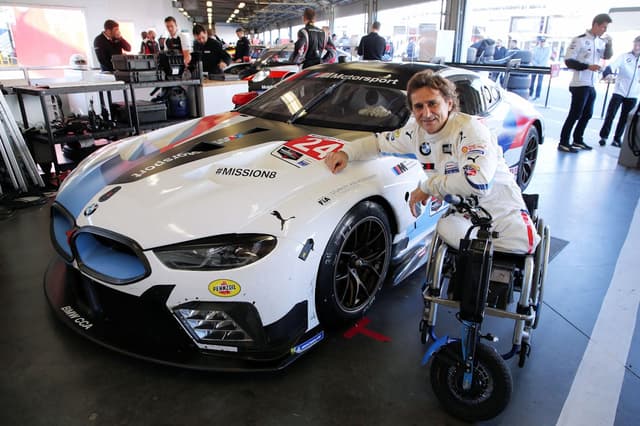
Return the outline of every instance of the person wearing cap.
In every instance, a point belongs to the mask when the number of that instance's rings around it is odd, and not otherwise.
[[[108,71],[112,72],[114,69],[111,61],[112,55],[119,55],[123,53],[123,51],[131,51],[131,45],[123,38],[119,28],[119,24],[115,21],[110,19],[104,22],[103,32],[94,39],[94,50],[102,71]]]
[[[546,45],[546,37],[539,37],[537,45],[534,48],[532,52],[532,66],[543,67],[549,67],[549,63],[551,55],[551,48]],[[544,74],[531,74],[531,84],[529,90],[529,95],[532,101],[540,98]],[[535,88],[535,97],[534,94],[534,86]],[[537,87],[536,84],[536,79],[537,81]]]
[[[615,86],[599,136],[601,138],[599,142],[600,146],[605,146],[609,135],[614,118],[621,104],[622,106],[622,111],[615,130],[614,139],[611,145],[616,147],[620,147],[628,116],[635,106],[640,92],[640,35],[634,39],[632,50],[619,56],[606,67],[603,72],[603,78],[617,72]]]
[[[243,62],[245,57],[250,57],[250,43],[249,39],[245,36],[243,28],[237,28],[236,33],[238,40],[235,47],[235,52],[232,58],[233,62]]]

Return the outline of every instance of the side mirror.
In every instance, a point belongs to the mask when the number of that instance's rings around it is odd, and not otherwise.
[[[256,98],[259,94],[255,91],[250,91],[252,92],[248,92],[238,93],[232,96],[232,101],[236,107],[236,108],[240,106],[244,105]]]

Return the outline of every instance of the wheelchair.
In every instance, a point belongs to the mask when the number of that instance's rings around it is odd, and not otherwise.
[[[473,225],[457,250],[448,246],[436,232],[431,242],[427,264],[426,281],[423,288],[424,310],[419,330],[421,341],[430,345],[423,359],[423,366],[433,357],[430,373],[432,389],[447,412],[465,421],[489,420],[499,414],[508,404],[511,394],[511,376],[505,361],[517,355],[519,367],[523,367],[530,352],[532,331],[538,326],[542,307],[550,244],[550,229],[537,214],[538,196],[523,194],[531,218],[541,239],[534,253],[525,255],[493,251],[492,239],[499,235],[491,231],[492,219],[489,213],[469,200],[448,196],[451,205],[470,217]],[[480,342],[481,338],[494,342],[498,339],[490,334],[481,334],[480,327],[485,314],[514,320],[511,351],[501,355],[493,348]],[[435,329],[438,305],[458,309],[457,319],[462,323],[461,338],[436,337]],[[472,228],[479,228],[477,237],[472,240],[469,236]]]

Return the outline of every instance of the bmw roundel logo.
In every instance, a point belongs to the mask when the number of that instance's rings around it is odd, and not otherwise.
[[[420,147],[420,153],[423,155],[427,156],[431,153],[431,149],[429,144],[425,142]]]
[[[84,210],[84,214],[85,216],[89,216],[94,213],[97,209],[98,208],[98,204],[97,203],[93,203]]]

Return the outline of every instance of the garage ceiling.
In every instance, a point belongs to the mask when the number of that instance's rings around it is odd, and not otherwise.
[[[315,9],[318,14],[323,10],[328,11],[331,6],[342,5],[353,3],[355,0],[244,0],[245,5],[242,9],[238,7],[242,0],[212,0],[212,6],[213,23],[226,22],[235,9],[240,11],[230,23],[259,31],[274,28],[280,24],[284,24],[296,20],[302,23],[303,10],[308,7]],[[181,1],[173,1],[173,5],[177,8],[183,8],[196,23],[208,23],[207,10],[207,0],[183,0]]]

